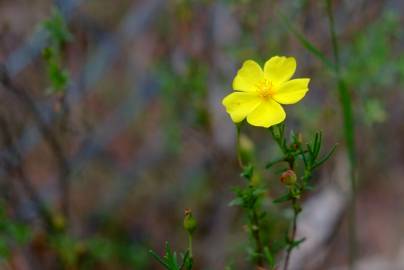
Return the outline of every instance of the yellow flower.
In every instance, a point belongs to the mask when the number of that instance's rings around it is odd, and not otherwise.
[[[296,60],[292,57],[274,56],[267,61],[264,66],[264,71],[254,60],[248,60],[244,62],[233,81],[233,88],[235,91],[224,98],[222,102],[234,123],[242,122],[246,117],[248,123],[254,126],[269,127],[285,121],[286,113],[280,104],[293,104],[301,100],[305,95],[308,90],[309,78],[290,79],[296,71]]]

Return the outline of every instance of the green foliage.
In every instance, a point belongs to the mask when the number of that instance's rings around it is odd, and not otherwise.
[[[52,42],[57,43],[58,46],[62,46],[65,43],[70,41],[74,38],[73,37],[69,30],[65,20],[61,13],[58,9],[54,9],[51,16],[48,20],[44,21],[42,25],[43,27],[47,32]]]
[[[229,206],[239,206],[246,209],[251,209],[255,208],[261,197],[266,191],[265,189],[252,186],[253,185],[248,185],[247,187],[243,187],[243,188],[238,187],[234,188],[234,191],[236,195],[236,198],[229,203]]]
[[[15,221],[8,216],[5,209],[1,203],[0,208],[0,258],[7,258],[10,254],[13,247],[17,245],[23,245],[27,243],[31,238],[31,232],[28,226],[24,224]]]
[[[170,247],[168,242],[166,242],[165,253],[163,257],[161,257],[153,251],[151,250],[149,251],[150,253],[165,269],[170,270],[191,270],[193,262],[191,257],[188,255],[190,255],[188,250],[183,254],[181,254],[181,263],[178,262],[177,254],[174,250],[173,252]]]
[[[80,246],[84,247],[87,253],[87,260],[93,262],[93,264],[103,262],[107,264],[116,261],[118,261],[120,265],[131,267],[135,269],[142,269],[146,268],[149,263],[148,256],[147,248],[142,243],[138,243],[130,241],[126,239],[112,238],[108,238],[104,236],[95,236],[88,239],[83,242],[81,242]]]
[[[192,237],[197,227],[197,222],[195,218],[194,218],[190,209],[186,209],[183,224],[183,229],[187,232],[188,238],[188,248],[185,252],[181,254],[181,263],[178,262],[177,253],[171,250],[168,242],[166,242],[165,255],[161,257],[151,250],[149,252],[158,262],[168,270],[192,270],[193,264]]]
[[[364,101],[364,106],[362,111],[358,111],[363,114],[361,118],[369,126],[383,122],[388,118],[384,103],[386,97],[388,96],[386,92],[388,88],[394,87],[398,83],[403,84],[402,78],[404,73],[404,63],[402,55],[395,49],[394,43],[398,40],[403,37],[404,33],[400,25],[399,15],[394,10],[385,10],[380,17],[368,26],[365,30],[358,33],[353,38],[352,42],[346,45],[346,49],[342,55],[345,66],[343,76],[347,83],[354,88],[357,96]]]
[[[346,82],[341,74],[340,55],[334,23],[334,18],[332,12],[332,6],[331,1],[327,0],[326,2],[327,6],[327,13],[329,21],[329,28],[333,47],[334,63],[327,58],[323,53],[300,32],[293,26],[286,16],[282,16],[285,25],[301,44],[311,53],[324,63],[324,65],[332,71],[335,76],[337,84],[337,87],[342,114],[344,127],[344,135],[348,150],[347,152],[351,168],[351,175],[354,175],[353,171],[355,167],[356,159],[355,140],[354,142],[355,135],[355,131],[353,111],[352,99]],[[353,177],[351,182],[354,182]]]
[[[71,267],[75,265],[77,265],[78,261],[77,251],[76,246],[77,248],[77,241],[72,237],[66,234],[62,233],[58,233],[56,234],[52,234],[49,236],[50,238],[51,247],[56,251],[62,261],[63,265],[65,265]]]
[[[330,158],[336,149],[336,145],[326,154],[320,157],[320,155],[322,144],[322,132],[316,132],[311,142],[305,144],[300,136],[292,132],[290,141],[289,143],[285,136],[285,127],[283,123],[272,127],[270,129],[272,136],[277,143],[284,156],[268,163],[266,168],[269,168],[278,163],[285,162],[288,164],[289,170],[284,172],[283,176],[291,177],[292,174],[295,181],[282,181],[285,185],[287,192],[274,200],[273,203],[277,204],[281,203],[290,202],[294,213],[291,228],[291,232],[285,236],[285,242],[287,246],[286,250],[285,269],[287,269],[289,258],[292,250],[301,244],[305,239],[295,240],[296,233],[297,221],[298,216],[302,211],[302,207],[299,201],[304,193],[312,189],[312,186],[309,181],[313,175],[313,171],[320,166]],[[298,173],[295,173],[296,167],[296,161],[301,160],[304,168],[302,173],[297,178]]]
[[[381,16],[364,30],[355,35],[352,42],[346,46],[346,50],[342,55],[345,64],[344,77],[348,83],[364,94],[369,94],[369,89],[390,86],[395,83],[395,79],[400,73],[400,68],[403,64],[396,60],[398,56],[392,43],[403,34],[400,24],[399,16],[394,11],[386,10]]]
[[[58,60],[60,57],[57,51],[53,48],[49,47],[44,49],[43,54],[44,58],[47,62],[48,73],[48,77],[51,83],[51,92],[56,92],[61,91],[66,88],[70,80],[69,73],[65,70],[61,68]]]
[[[373,99],[370,98],[365,101],[364,108],[364,117],[363,117],[365,122],[368,126],[372,126],[374,124],[380,123],[384,122],[387,118],[387,113],[384,107],[383,108],[383,103],[378,99],[373,98]]]
[[[249,165],[244,166],[243,171],[240,175],[244,178],[251,181],[254,173],[254,168],[252,164],[247,164]]]
[[[59,259],[63,265],[71,268],[88,269],[94,269],[94,266],[104,263],[106,264],[117,261],[121,265],[137,268],[142,268],[146,267],[148,263],[147,254],[147,249],[139,244],[129,242],[116,239],[99,236],[90,237],[85,239],[78,239],[71,235],[64,233],[49,234],[48,237],[51,249],[57,253]]]
[[[347,148],[347,157],[349,161],[349,171],[351,186],[352,196],[350,208],[350,230],[349,228],[351,242],[349,246],[351,256],[350,263],[352,267],[354,263],[355,251],[356,240],[355,223],[354,225],[355,217],[356,183],[356,169],[357,164],[356,155],[357,154],[355,142],[355,122],[352,99],[347,82],[343,75],[343,68],[341,64],[341,59],[338,39],[335,28],[332,0],[325,0],[328,23],[332,46],[333,56],[333,63],[313,44],[309,40],[305,38],[303,34],[296,30],[289,21],[285,20],[285,24],[290,31],[296,38],[306,49],[320,60],[332,71],[335,76],[340,105],[342,113],[344,138]],[[355,55],[350,55],[355,62],[356,60]]]
[[[304,47],[317,58],[326,66],[331,70],[335,70],[335,65],[318,49],[316,45],[315,45],[306,38],[305,35],[300,32],[299,31],[291,22],[288,18],[288,17],[281,13],[278,13],[281,15],[279,15],[281,20],[284,24],[287,29],[292,33],[301,44]]]
[[[246,250],[250,261],[261,267],[264,265],[264,260],[272,269],[275,267],[274,254],[278,249],[273,246],[269,246],[275,241],[271,234],[271,227],[267,212],[263,210],[263,200],[268,190],[259,182],[254,181],[255,169],[252,163],[253,158],[249,158],[247,164],[244,164],[245,161],[242,157],[243,147],[241,146],[243,137],[240,133],[241,126],[237,124],[237,145],[239,162],[242,168],[242,172],[240,175],[246,180],[246,184],[243,186],[234,188],[235,198],[228,204],[231,206],[240,206],[245,211],[248,223],[247,222],[247,227],[251,245],[247,246]],[[248,148],[253,148],[249,146]]]
[[[277,163],[286,162],[291,170],[294,170],[295,166],[295,162],[299,159],[303,162],[304,168],[303,174],[294,185],[288,186],[288,192],[274,200],[274,203],[280,203],[293,200],[294,199],[299,199],[304,191],[310,190],[312,188],[309,182],[315,169],[320,166],[330,158],[336,149],[336,145],[326,154],[320,157],[320,153],[322,144],[322,132],[316,132],[311,142],[304,144],[300,136],[293,133],[291,135],[291,143],[287,142],[284,132],[285,128],[283,123],[269,128],[274,139],[283,152],[284,156],[268,163],[267,166],[268,169]]]
[[[170,152],[176,153],[180,150],[182,141],[181,132],[183,130],[182,123],[188,123],[192,126],[199,127],[206,127],[209,120],[206,102],[207,94],[206,75],[207,77],[207,67],[202,63],[192,59],[185,62],[181,68],[175,68],[169,63],[160,64],[157,68],[157,74],[161,87],[162,106],[164,111],[164,117],[163,121],[166,139],[166,143],[167,147]]]
[[[51,86],[49,92],[50,93],[56,93],[64,91],[67,86],[68,86],[70,79],[68,71],[62,67],[62,49],[64,44],[72,40],[73,37],[69,30],[67,25],[63,17],[59,11],[56,8],[49,19],[42,23],[42,26],[48,35],[49,41],[49,46],[43,50],[43,58],[47,64],[47,71]]]

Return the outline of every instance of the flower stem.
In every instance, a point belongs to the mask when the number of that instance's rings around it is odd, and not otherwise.
[[[236,143],[237,157],[239,165],[241,169],[244,169],[244,166],[241,153],[240,140],[240,127],[237,123],[236,128]]]
[[[255,253],[258,255],[256,260],[256,264],[259,268],[264,266],[263,255],[263,245],[260,234],[260,225],[258,211],[258,206],[254,205],[248,209],[250,211],[248,217],[252,236],[254,240],[255,244]],[[240,168],[244,171],[245,165],[242,159],[240,143],[240,126],[236,124],[237,134],[236,132],[237,156]],[[251,181],[251,179],[247,180]]]
[[[189,256],[192,260],[193,256],[193,252],[192,241],[192,235],[190,234],[188,234],[188,244]]]
[[[259,219],[257,211],[258,210],[254,208],[252,209],[251,210],[251,221],[250,219],[251,225],[252,235],[254,239],[256,247],[256,253],[258,254],[257,261],[257,266],[263,267],[263,256],[262,258],[263,250],[263,246],[260,235],[260,228]]]
[[[348,150],[347,153],[350,167],[351,197],[349,209],[349,228],[348,235],[349,239],[348,243],[349,245],[348,249],[349,253],[349,269],[355,269],[355,262],[357,254],[357,244],[356,221],[356,197],[357,193],[356,188],[356,177],[355,173],[356,161],[355,138],[354,121],[351,97],[346,84],[341,75],[338,42],[336,34],[332,5],[331,0],[326,0],[327,8],[327,13],[329,21],[329,27],[331,35],[335,66],[335,72],[337,80],[338,90],[341,105],[343,114],[344,126],[344,134]]]
[[[295,246],[294,244],[296,236],[297,228],[297,220],[298,216],[301,211],[301,209],[296,198],[293,198],[292,200],[292,204],[294,212],[293,216],[292,225],[292,229],[291,234],[288,240],[289,241],[289,245],[287,249],[286,254],[285,262],[283,270],[287,270],[288,268],[291,255],[292,251],[293,250]]]

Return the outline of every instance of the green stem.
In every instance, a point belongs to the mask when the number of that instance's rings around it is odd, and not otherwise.
[[[350,201],[349,214],[349,248],[348,246],[349,254],[349,269],[353,270],[355,267],[357,248],[356,217],[356,195],[357,197],[355,172],[356,162],[355,139],[354,121],[351,97],[346,84],[341,75],[340,68],[340,63],[338,43],[335,28],[333,12],[331,0],[327,0],[327,11],[329,22],[329,27],[331,35],[335,65],[335,72],[337,80],[338,90],[340,102],[343,111],[344,129],[344,134],[348,151],[347,153],[350,166],[349,170],[352,196]]]
[[[193,256],[193,252],[192,241],[192,235],[190,234],[188,234],[188,244],[189,256],[192,260]]]
[[[241,169],[244,169],[244,166],[241,153],[240,140],[240,128],[239,124],[236,124],[236,143],[237,157],[239,165]]]
[[[297,228],[297,220],[298,216],[301,211],[301,209],[296,198],[293,198],[292,200],[292,204],[294,212],[292,223],[292,229],[291,234],[288,240],[289,242],[289,246],[288,246],[286,255],[285,262],[283,270],[287,270],[288,268],[291,255],[292,251],[293,250],[295,246],[294,244],[296,236]]]
[[[257,261],[257,266],[263,267],[262,266],[264,265],[263,260],[263,246],[260,235],[260,227],[258,214],[256,209],[252,208],[254,209],[251,209],[251,221],[250,219],[252,235],[254,239],[256,247],[256,253],[258,254]]]
[[[264,266],[263,257],[263,245],[261,240],[260,231],[259,217],[258,214],[257,206],[252,206],[254,207],[250,208],[249,221],[251,228],[251,233],[255,243],[255,251],[258,255],[257,260],[256,262],[257,266],[262,267]],[[241,154],[240,141],[240,126],[236,125],[236,132],[237,155],[239,164],[242,170],[243,168],[244,170],[244,166]]]

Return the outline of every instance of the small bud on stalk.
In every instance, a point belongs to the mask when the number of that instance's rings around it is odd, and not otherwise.
[[[189,209],[185,209],[185,215],[183,225],[185,230],[191,235],[193,234],[197,227],[197,223],[195,219],[192,214],[191,210]]]
[[[290,169],[284,172],[283,172],[280,179],[282,183],[288,186],[293,186],[297,181],[297,177],[294,171]]]

